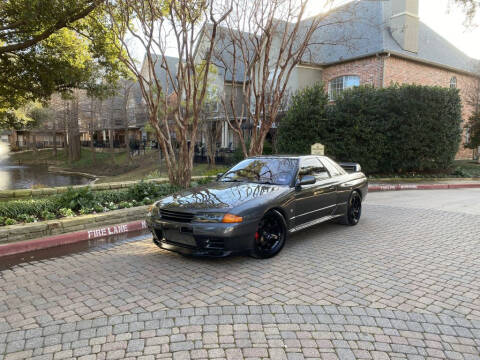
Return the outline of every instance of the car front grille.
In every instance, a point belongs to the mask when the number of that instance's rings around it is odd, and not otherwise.
[[[160,214],[162,219],[170,221],[181,222],[188,223],[192,221],[194,216],[193,214],[189,213],[180,212],[167,210],[163,209],[160,209]]]

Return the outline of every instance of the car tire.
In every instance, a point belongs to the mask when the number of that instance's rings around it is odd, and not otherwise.
[[[345,225],[354,226],[358,224],[360,220],[362,211],[362,200],[361,196],[358,191],[353,191],[350,195],[347,205],[346,213],[339,219],[338,223]]]
[[[254,248],[251,254],[254,257],[260,259],[265,259],[273,257],[279,253],[285,244],[287,236],[287,226],[283,216],[278,210],[270,210],[264,215],[257,228],[257,230],[254,236]]]

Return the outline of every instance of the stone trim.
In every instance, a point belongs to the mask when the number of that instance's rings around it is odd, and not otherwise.
[[[9,243],[22,241],[45,237],[51,235],[57,235],[96,228],[103,226],[112,225],[144,219],[148,211],[148,205],[138,207],[116,210],[98,214],[93,214],[34,223],[22,224],[0,227],[0,245]]]

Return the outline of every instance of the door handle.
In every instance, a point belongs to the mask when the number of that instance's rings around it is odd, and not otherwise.
[[[336,190],[336,186],[331,186],[327,189],[335,191]]]

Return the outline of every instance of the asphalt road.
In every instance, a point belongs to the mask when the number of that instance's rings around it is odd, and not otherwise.
[[[480,359],[480,226],[478,207],[480,192],[476,190],[445,190],[441,191],[410,191],[370,194],[365,205],[361,222],[356,228],[326,223],[291,237],[282,252],[275,258],[262,261],[246,257],[231,257],[223,259],[205,259],[187,258],[160,250],[149,239],[133,241],[125,240],[56,257],[36,259],[12,266],[0,272],[0,359],[121,359],[125,358],[152,359],[327,359]]]

